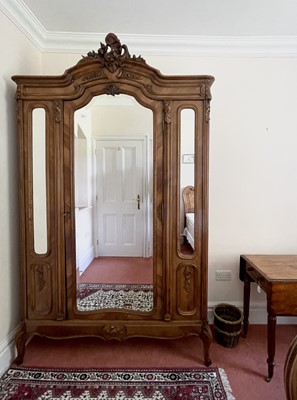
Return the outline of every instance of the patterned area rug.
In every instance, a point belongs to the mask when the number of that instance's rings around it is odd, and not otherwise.
[[[6,400],[115,400],[234,400],[228,380],[224,370],[215,368],[190,369],[174,370],[149,370],[145,369],[131,370],[66,370],[15,368],[11,367],[1,378],[0,385],[0,399]]]
[[[77,285],[77,307],[79,311],[89,311],[105,309],[121,309],[148,312],[153,310],[153,285],[149,284],[105,284],[85,283]]]

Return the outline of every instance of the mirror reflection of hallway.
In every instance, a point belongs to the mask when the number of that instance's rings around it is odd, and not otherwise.
[[[134,98],[127,95],[112,96],[102,95],[93,98],[88,105],[76,111],[74,119],[75,153],[74,161],[75,181],[76,264],[77,268],[77,307],[79,311],[90,311],[102,309],[116,309],[148,312],[153,309],[153,220],[152,216],[153,202],[153,175],[152,171],[153,155],[153,118],[152,111],[140,105]]]

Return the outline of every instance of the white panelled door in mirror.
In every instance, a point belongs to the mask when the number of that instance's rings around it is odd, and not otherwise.
[[[96,139],[96,171],[97,187],[101,189],[97,191],[98,225],[98,254],[102,256],[135,257],[143,257],[144,251],[149,244],[145,242],[146,225],[145,222],[145,210],[146,206],[144,193],[145,165],[143,160],[145,145],[146,145],[145,138],[134,138],[123,140],[120,138],[102,139]],[[145,253],[148,254],[147,249]]]

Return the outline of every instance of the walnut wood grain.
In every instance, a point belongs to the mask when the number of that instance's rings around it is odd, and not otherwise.
[[[297,400],[297,335],[292,342],[289,348],[286,359],[285,363],[284,372],[284,380],[287,400]]]
[[[244,313],[243,328],[244,336],[246,336],[248,331],[248,326],[250,294],[250,286],[251,282],[255,282],[265,291],[267,299],[267,324],[268,372],[267,381],[270,381],[273,375],[274,367],[276,320],[278,316],[297,316],[297,255],[241,255],[240,260],[240,278],[244,283]]]
[[[210,88],[214,80],[212,76],[164,76],[159,71],[148,65],[142,57],[131,56],[127,46],[122,44],[114,33],[106,36],[106,43],[100,45],[98,51],[91,51],[61,76],[12,76],[17,85],[16,96],[18,105],[20,148],[20,187],[22,302],[22,328],[16,339],[18,353],[17,362],[21,364],[24,353],[26,340],[33,335],[60,338],[94,336],[107,340],[124,340],[129,337],[140,336],[162,338],[174,338],[195,335],[200,336],[203,342],[205,365],[211,364],[209,352],[211,335],[207,319],[208,215],[208,161]],[[76,305],[76,272],[74,198],[74,111],[88,104],[94,96],[105,94],[116,96],[122,93],[132,96],[142,105],[152,110],[154,135],[154,208],[153,212],[154,238],[153,252],[154,264],[154,307],[151,313],[110,311],[78,312]],[[180,153],[179,142],[180,113],[183,108],[190,108],[196,113],[195,134],[195,177],[199,184],[195,185],[196,213],[200,219],[195,235],[195,251],[191,256],[178,253],[180,227],[177,222],[178,210],[180,206],[179,167]],[[36,108],[44,108],[46,112],[46,151],[48,250],[46,254],[34,253],[32,142],[32,111]]]

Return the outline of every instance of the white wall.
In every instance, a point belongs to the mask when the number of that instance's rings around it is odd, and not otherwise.
[[[1,76],[0,83],[0,172],[0,219],[1,223],[0,232],[0,357],[0,373],[10,360],[12,355],[9,345],[17,327],[20,319],[19,239],[18,186],[18,149],[17,120],[15,96],[16,85],[11,79],[11,75],[41,73],[41,54],[7,18],[0,10],[0,42],[1,64],[0,72]]]

